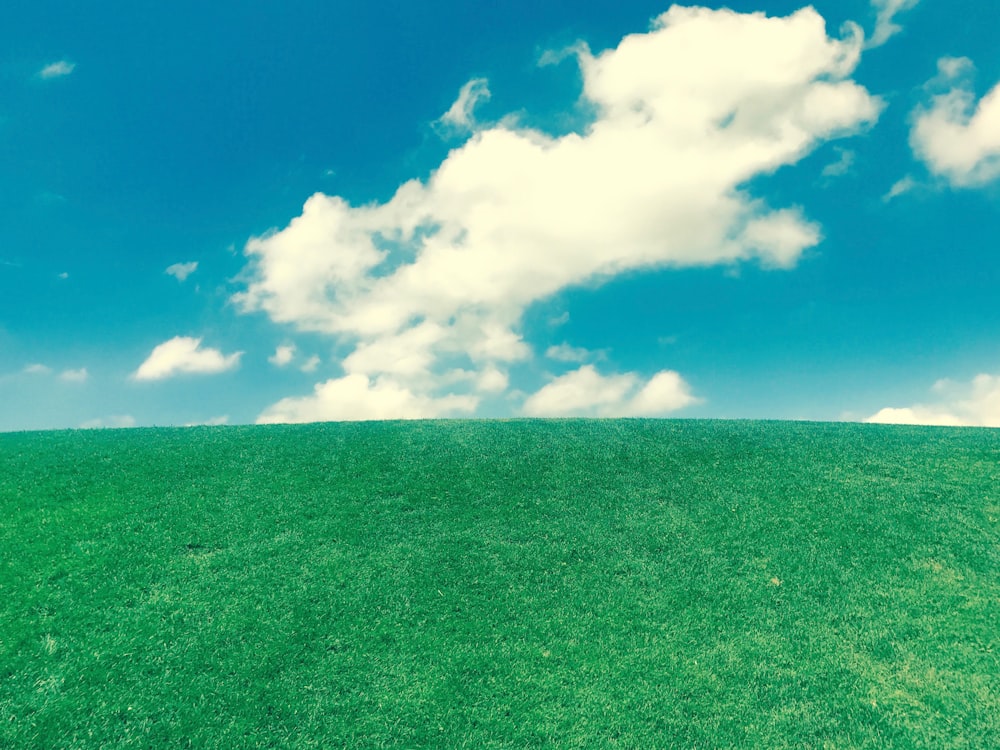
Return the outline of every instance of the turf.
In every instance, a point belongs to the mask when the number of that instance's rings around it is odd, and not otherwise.
[[[805,423],[625,420],[621,421],[460,421],[0,434],[0,748],[610,747],[627,748],[991,748],[1000,731],[1000,431]]]

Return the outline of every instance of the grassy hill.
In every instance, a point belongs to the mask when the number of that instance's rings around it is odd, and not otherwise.
[[[0,434],[0,748],[663,747],[990,748],[1000,736],[1000,431],[842,424],[634,420],[626,421],[460,421]]]

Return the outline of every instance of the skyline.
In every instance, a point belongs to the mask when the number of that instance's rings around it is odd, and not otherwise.
[[[49,2],[18,10],[0,37],[0,217],[6,229],[0,257],[0,430],[440,417],[657,416],[875,421],[1000,427],[1000,254],[1000,63],[993,38],[1000,12],[968,1],[742,2],[696,7],[647,2],[510,4],[499,10],[442,0],[421,9],[391,3],[336,9],[313,2],[249,11],[227,1],[211,7],[61,9]]]

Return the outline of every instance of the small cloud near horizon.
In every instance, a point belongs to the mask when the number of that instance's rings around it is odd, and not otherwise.
[[[523,410],[526,415],[536,417],[596,416],[605,417],[644,417],[660,416],[704,401],[692,394],[689,384],[675,371],[660,371],[644,383],[636,373],[603,376],[591,365],[585,365],[576,370],[556,378],[526,399]]]
[[[137,421],[132,415],[114,415],[104,418],[98,418],[85,421],[79,425],[79,429],[109,429],[132,428],[137,426]]]
[[[936,401],[928,404],[922,403],[900,407],[886,407],[864,420],[871,423],[945,426],[1000,427],[1000,376],[981,372],[968,383],[961,383],[946,379],[938,380],[931,389],[936,396]]]
[[[221,426],[229,424],[229,415],[222,415],[214,417],[202,421],[190,422],[183,425],[185,427],[210,426]]]

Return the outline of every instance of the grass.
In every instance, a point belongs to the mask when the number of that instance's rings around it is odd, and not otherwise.
[[[1000,734],[1000,431],[840,424],[632,420],[628,421],[462,421],[0,434],[0,748],[610,747],[615,748],[989,748]]]

